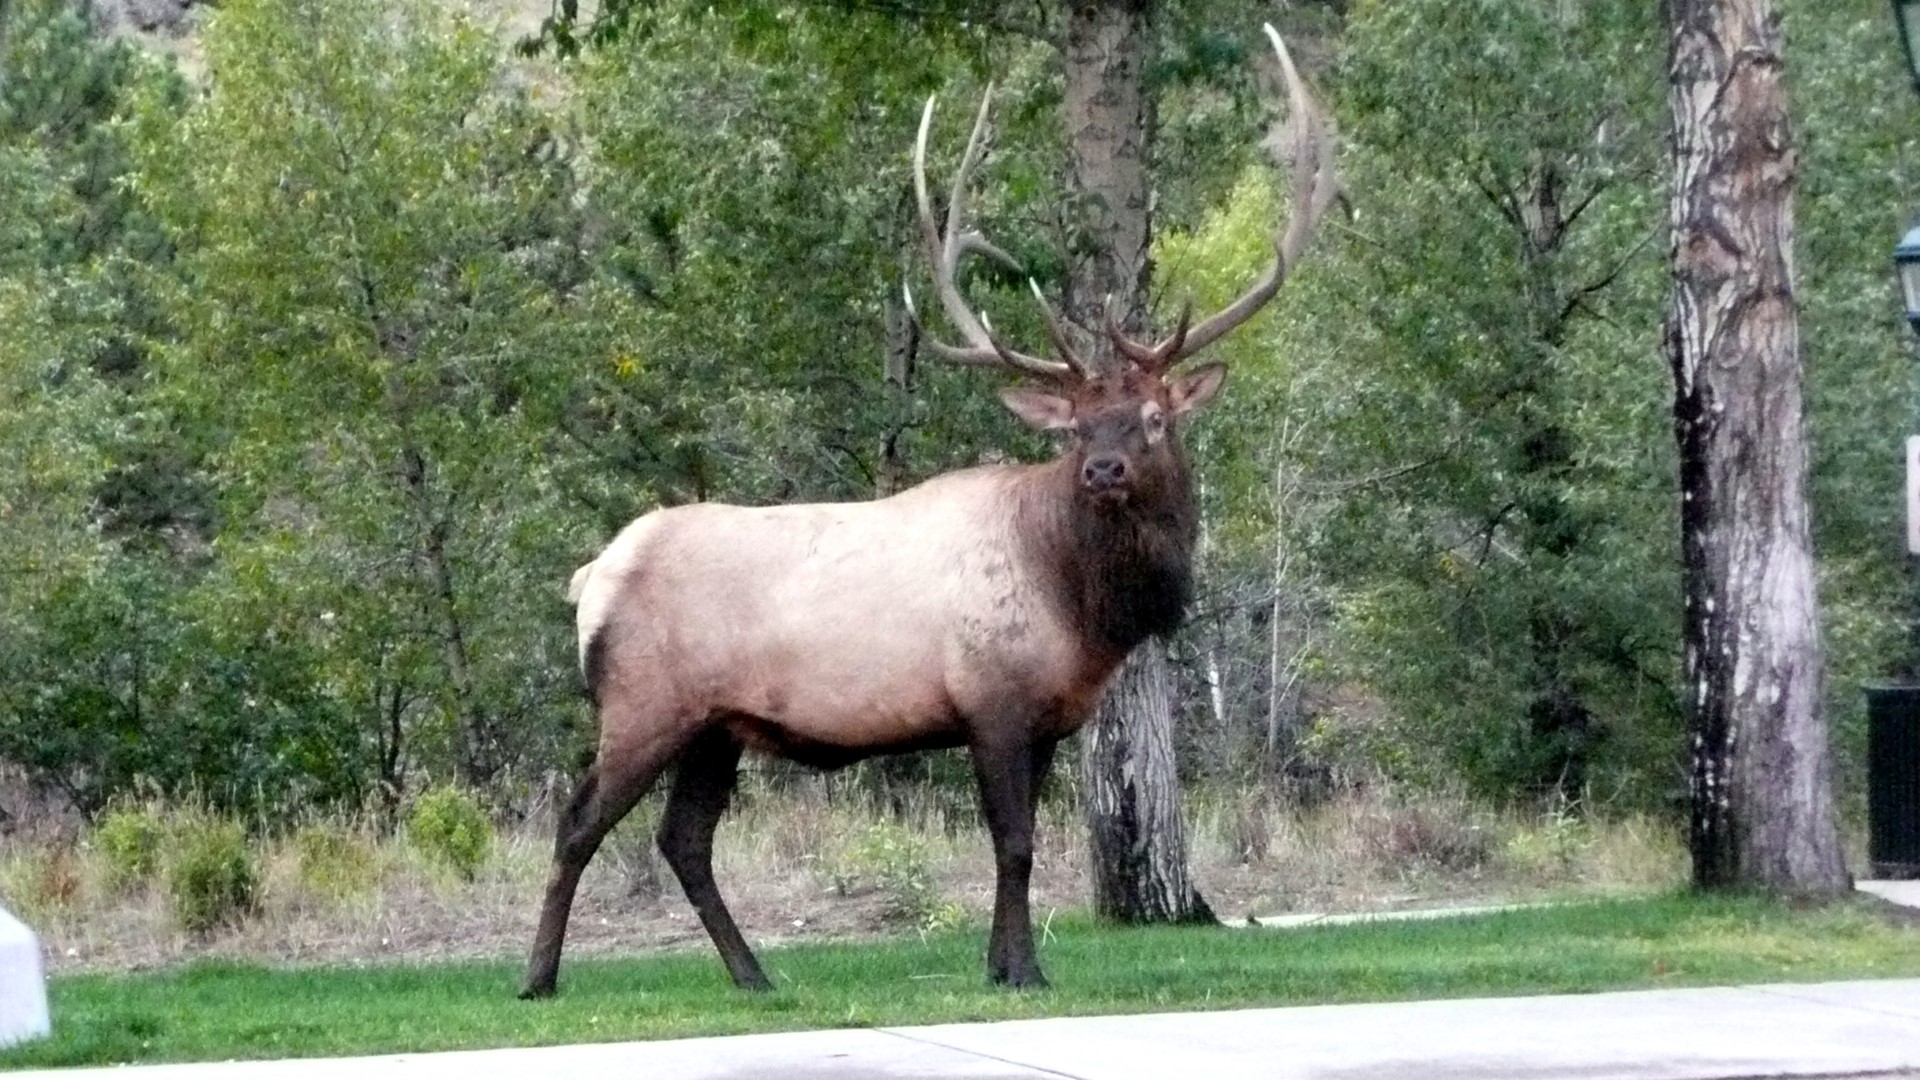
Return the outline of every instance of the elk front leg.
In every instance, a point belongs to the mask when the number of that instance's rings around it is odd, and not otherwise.
[[[1044,987],[1048,984],[1038,965],[1031,924],[1029,892],[1033,853],[1035,750],[1021,724],[1018,738],[1004,736],[976,737],[970,748],[983,808],[993,842],[996,866],[996,895],[988,949],[988,975],[993,983],[1015,987]]]

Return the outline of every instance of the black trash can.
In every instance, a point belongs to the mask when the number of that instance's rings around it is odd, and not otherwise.
[[[1867,687],[1869,731],[1868,765],[1869,801],[1869,858],[1875,879],[1920,879],[1920,685]]]

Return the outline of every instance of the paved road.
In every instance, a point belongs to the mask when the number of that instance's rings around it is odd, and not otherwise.
[[[409,1080],[445,1076],[465,1080],[527,1080],[532,1077],[705,1080],[1367,1080],[1743,1080],[1764,1077],[1920,1077],[1920,979],[1861,982],[1024,1021],[348,1059],[173,1066],[13,1074],[37,1080]]]

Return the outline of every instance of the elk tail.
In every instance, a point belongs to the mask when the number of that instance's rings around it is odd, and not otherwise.
[[[576,570],[572,575],[568,591],[569,601],[577,605],[584,593],[592,574],[594,563],[589,562]]]

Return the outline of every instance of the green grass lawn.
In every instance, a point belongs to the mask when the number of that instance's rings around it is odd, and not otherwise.
[[[710,949],[630,959],[579,960],[564,965],[559,998],[534,1004],[514,1000],[518,961],[294,968],[203,962],[164,972],[58,977],[52,983],[55,1038],[0,1054],[0,1068],[461,1049],[852,1026],[894,1025],[1080,1014],[1533,993],[1920,974],[1920,929],[1899,926],[1863,902],[1803,911],[1762,899],[1673,896],[1503,913],[1473,918],[1284,931],[1213,928],[1114,929],[1076,919],[1056,920],[1041,953],[1055,989],[1031,993],[993,991],[983,982],[983,932],[843,945],[802,945],[766,950],[762,958],[779,989],[764,996],[734,991]]]

